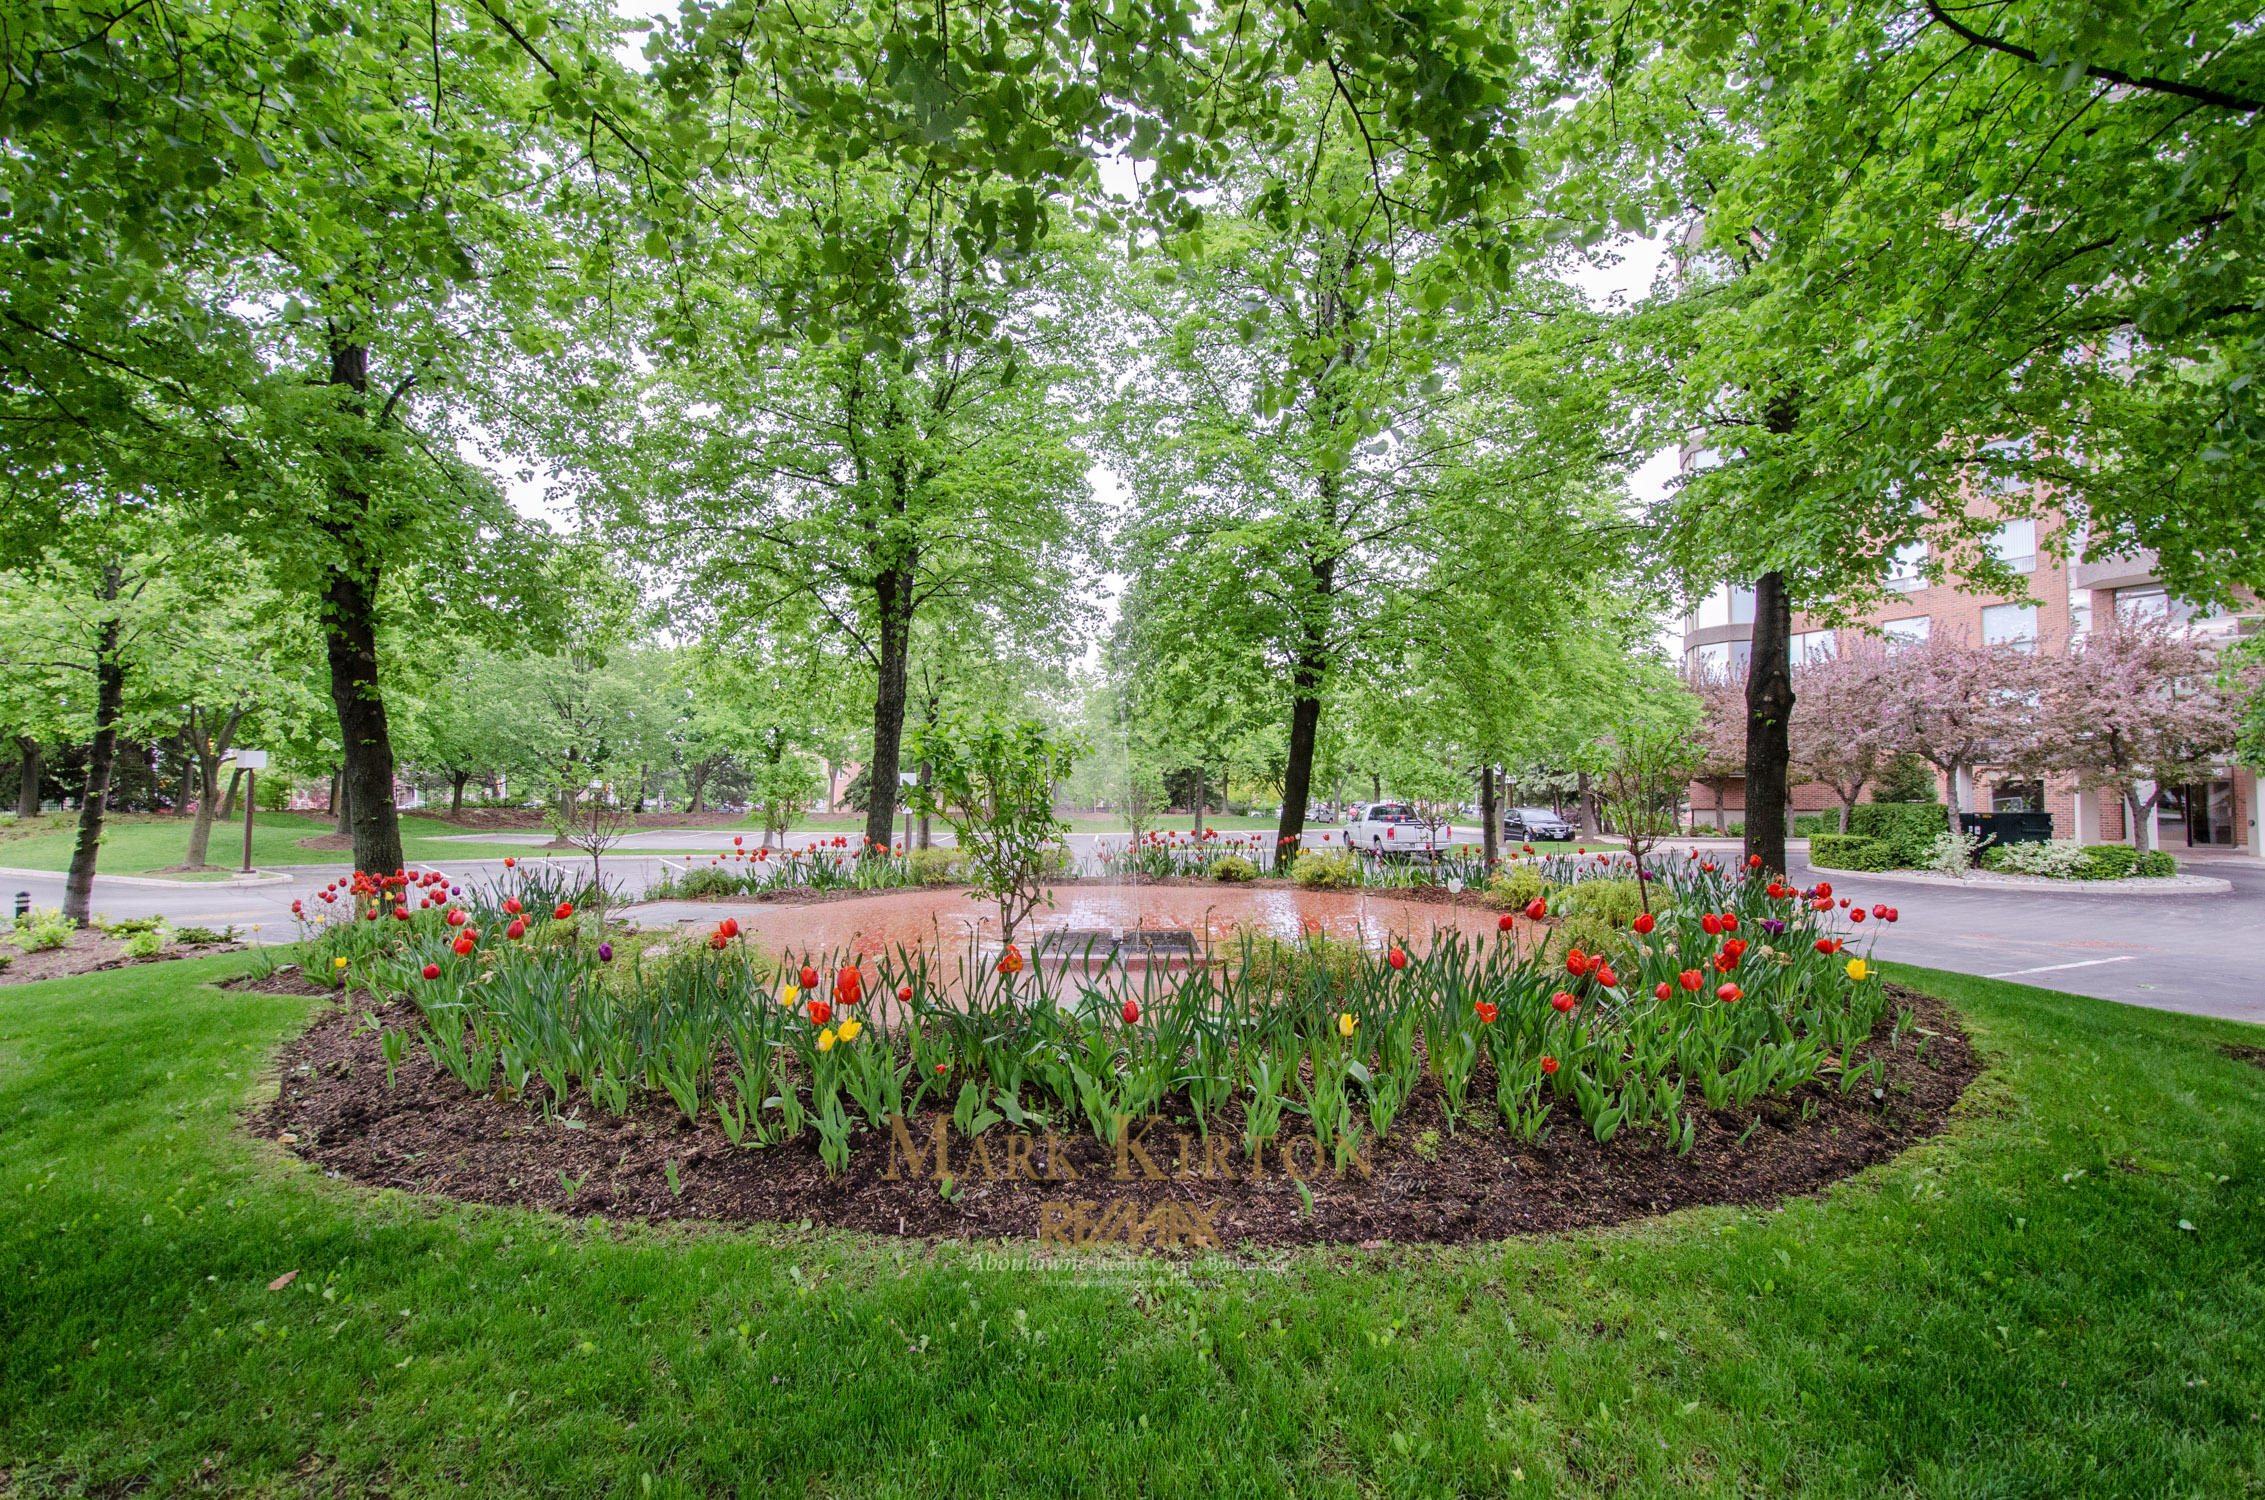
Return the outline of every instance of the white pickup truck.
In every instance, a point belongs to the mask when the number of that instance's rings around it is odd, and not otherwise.
[[[1451,828],[1441,824],[1436,831],[1428,828],[1408,804],[1385,802],[1356,806],[1347,828],[1348,845],[1357,852],[1371,858],[1438,858],[1452,843]]]

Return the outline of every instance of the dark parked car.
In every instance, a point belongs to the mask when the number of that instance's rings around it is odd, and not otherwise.
[[[1513,807],[1504,814],[1503,835],[1505,839],[1518,842],[1541,841],[1571,841],[1577,838],[1578,830],[1573,824],[1548,809],[1529,807]]]

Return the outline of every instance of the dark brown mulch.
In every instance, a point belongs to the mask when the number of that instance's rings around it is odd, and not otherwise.
[[[2261,1069],[2265,1069],[2265,1047],[2236,1044],[2223,1044],[2220,1048],[2221,1054],[2233,1060],[2243,1061]]]
[[[23,983],[144,964],[242,951],[244,944],[171,945],[153,957],[127,957],[125,940],[108,936],[95,927],[80,928],[66,947],[35,952],[0,947],[10,960],[0,971],[0,984]]]
[[[1205,1177],[1206,1149],[1195,1131],[1165,1114],[1118,1153],[1058,1117],[1058,1144],[996,1126],[976,1145],[951,1137],[957,1195],[947,1202],[931,1174],[886,1175],[894,1155],[889,1134],[859,1134],[847,1172],[828,1179],[814,1137],[761,1150],[730,1146],[712,1114],[690,1128],[665,1104],[618,1121],[604,1117],[559,1123],[516,1101],[469,1095],[416,1048],[389,1088],[377,1036],[355,1033],[363,1006],[327,1013],[282,1056],[280,1096],[250,1123],[330,1171],[369,1183],[472,1201],[661,1220],[809,1222],[886,1234],[977,1238],[1036,1235],[1042,1204],[1086,1205],[1095,1219],[1131,1204],[1142,1219],[1168,1200],[1207,1211],[1222,1243],[1460,1242],[1615,1223],[1694,1205],[1765,1203],[1815,1191],[1938,1132],[1982,1061],[1941,1001],[1890,987],[1924,1031],[1889,1049],[1890,1016],[1856,1054],[1887,1058],[1884,1104],[1815,1084],[1743,1112],[1699,1113],[1696,1149],[1678,1158],[1656,1131],[1628,1132],[1599,1148],[1568,1103],[1558,1105],[1551,1134],[1534,1146],[1515,1141],[1484,1108],[1449,1133],[1435,1088],[1427,1079],[1383,1145],[1370,1146],[1371,1177],[1314,1170],[1310,1140],[1297,1153],[1314,1199],[1311,1213],[1271,1149],[1259,1181],[1237,1149],[1227,1176]],[[926,1109],[907,1122],[918,1149],[929,1153],[938,1112]],[[1005,1175],[1019,1159],[1041,1174],[1064,1162],[1064,1180],[1036,1181]],[[1142,1145],[1163,1179],[1151,1178],[1129,1144]],[[396,1027],[410,1020],[397,1003],[378,1014]],[[1215,1121],[1214,1138],[1234,1139],[1230,1127]],[[673,1161],[681,1194],[667,1179]]]
[[[297,964],[287,964],[264,976],[248,975],[222,982],[219,988],[258,993],[293,995],[337,995],[337,985],[323,984],[310,977]]]

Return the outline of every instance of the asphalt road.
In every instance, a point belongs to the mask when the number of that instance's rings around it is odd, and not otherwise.
[[[1796,858],[1800,879],[1829,879],[1838,893],[1898,907],[1900,922],[1877,932],[1875,952],[1878,957],[2157,1008],[2265,1024],[2265,862],[2233,857],[2185,860],[2186,869],[2228,879],[2234,890],[2222,895],[2156,896],[2080,895],[1974,888],[1952,891],[1874,880],[1847,871],[1815,871]],[[95,910],[114,917],[163,913],[178,924],[259,926],[261,941],[287,941],[294,935],[289,904],[350,871],[340,866],[294,867],[290,884],[249,887],[189,883],[165,888],[97,878]],[[0,876],[0,901],[24,891],[38,907],[61,904],[61,875]],[[659,858],[626,852],[606,859],[607,874],[636,890],[659,873]],[[499,860],[483,859],[441,866],[456,878],[492,879],[503,871]],[[1098,843],[1110,836],[1075,835],[1071,842],[1088,858]]]

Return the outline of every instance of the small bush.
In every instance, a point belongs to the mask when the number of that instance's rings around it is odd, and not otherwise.
[[[1597,914],[1584,912],[1565,919],[1551,929],[1545,941],[1543,955],[1546,962],[1561,963],[1571,950],[1578,949],[1588,954],[1602,953],[1611,967],[1628,974],[1638,973],[1637,957],[1629,933]]]
[[[2175,858],[2166,851],[2154,849],[2142,856],[2134,867],[2134,873],[2140,877],[2155,878],[2167,878],[2179,874]]]
[[[1851,812],[1850,835],[1877,841],[1887,847],[1893,866],[1918,867],[1926,863],[1936,835],[1950,829],[1947,806],[1938,802],[1912,803],[1859,803]]]
[[[674,894],[687,898],[736,895],[741,892],[741,881],[736,873],[719,865],[710,865],[687,870],[675,883]]]
[[[2084,862],[2079,878],[2096,880],[2124,878],[2131,875],[2140,857],[2138,851],[2128,845],[2116,844],[2099,844],[2085,847]]]
[[[75,930],[75,924],[63,915],[59,908],[34,908],[15,922],[15,939],[19,946],[30,952],[56,950],[68,946]]]
[[[1228,883],[1239,883],[1254,879],[1258,873],[1256,866],[1247,859],[1237,855],[1227,855],[1216,861],[1211,870],[1212,879]]]
[[[162,926],[153,926],[132,933],[125,939],[125,953],[128,958],[142,959],[153,958],[162,953],[167,944],[168,934]]]
[[[2066,880],[2080,878],[2085,858],[2085,847],[2073,840],[2052,840],[1993,846],[1983,853],[1984,868],[2003,873]]]
[[[147,918],[129,918],[115,919],[97,916],[93,920],[93,924],[106,935],[124,940],[138,934],[154,931],[165,924],[161,914]]]
[[[1596,918],[1615,930],[1628,927],[1643,910],[1642,893],[1638,882],[1632,878],[1582,880],[1567,889],[1565,906],[1568,913]]]
[[[1856,835],[1831,834],[1812,837],[1808,860],[1814,867],[1858,871],[1878,871],[1894,868],[1893,855],[1888,846],[1880,841]]]
[[[238,935],[236,930],[231,923],[221,931],[197,926],[176,928],[171,935],[171,940],[178,944],[189,946],[206,946],[236,942]]]
[[[1794,836],[1801,837],[1833,836],[1841,833],[1841,813],[1837,810],[1823,812],[1798,814],[1794,817],[1792,831]]]
[[[1347,853],[1311,851],[1298,854],[1293,869],[1293,877],[1300,886],[1312,889],[1351,889],[1361,886],[1361,871],[1355,859]]]
[[[907,857],[908,870],[913,880],[922,885],[941,885],[950,883],[958,876],[956,850],[932,847],[925,849],[915,849]]]
[[[1513,865],[1498,869],[1486,886],[1485,897],[1491,904],[1504,908],[1522,908],[1538,897],[1545,896],[1549,888],[1537,869],[1526,865]]]
[[[1953,833],[1946,829],[1936,835],[1926,851],[1923,867],[1935,873],[1962,879],[1975,863],[1977,852],[1991,842],[1993,835],[1977,833]]]

